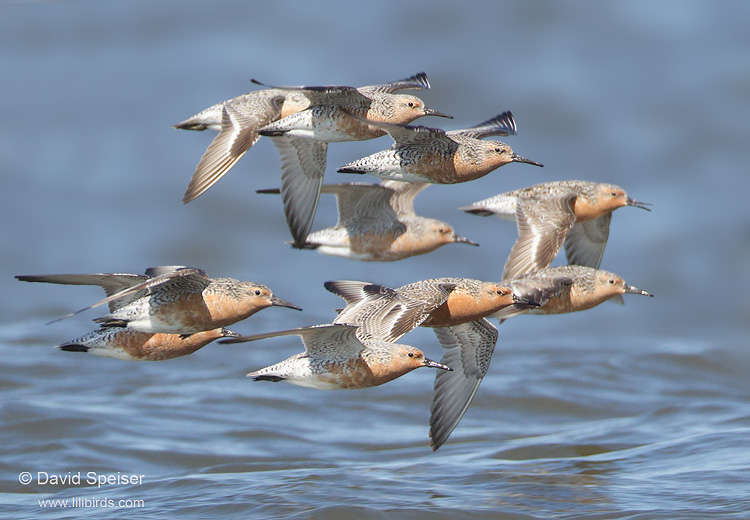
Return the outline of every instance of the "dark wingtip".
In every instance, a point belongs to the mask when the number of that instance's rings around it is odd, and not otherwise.
[[[430,442],[430,446],[433,452],[434,452],[442,446],[447,439],[445,438],[441,438],[436,440],[434,436],[434,433],[431,428],[430,432],[429,433]]]
[[[256,193],[261,194],[280,194],[280,189],[278,188],[270,188],[266,189],[262,189],[256,190]]]
[[[430,89],[431,87],[429,81],[425,72],[419,72],[412,77],[414,80],[426,89]]]
[[[301,245],[293,242],[288,242],[291,246],[293,248],[299,250],[314,250],[320,247],[320,245],[318,244],[311,244],[306,242],[302,244]]]
[[[128,321],[120,319],[111,319],[104,317],[100,317],[102,318],[97,318],[93,319],[94,322],[99,323],[101,327],[117,327],[124,328],[128,326]]]
[[[337,168],[337,172],[341,173],[360,174],[364,174],[365,172],[364,171],[349,167],[342,167],[338,169]]]
[[[208,125],[204,123],[181,122],[171,126],[172,128],[177,129],[197,131],[202,131],[207,129]]]
[[[458,210],[471,214],[485,217],[495,215],[492,211],[480,208],[475,208],[471,206],[464,206],[458,208]]]
[[[513,116],[511,111],[505,111],[499,115],[497,119],[499,124],[507,128],[509,135],[517,135],[517,127]]]
[[[482,126],[496,126],[498,130],[503,132],[503,135],[517,135],[517,127],[511,111],[505,111],[482,124]]]
[[[69,352],[87,352],[90,350],[88,346],[80,344],[70,343],[72,344],[65,344],[57,346],[58,349]]]
[[[279,382],[284,380],[284,378],[279,376],[269,375],[264,375],[252,376],[248,374],[247,378],[248,377],[252,377],[254,381],[264,381]]]
[[[272,137],[281,136],[287,133],[289,131],[287,130],[280,130],[260,129],[259,131],[258,129],[258,134],[262,136]]]

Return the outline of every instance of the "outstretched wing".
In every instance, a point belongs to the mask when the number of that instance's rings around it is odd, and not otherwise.
[[[348,106],[366,104],[370,104],[370,99],[361,93],[358,89],[348,86],[271,86],[252,79],[251,82],[269,88],[290,91],[295,91],[303,95],[310,100],[310,105],[325,105]]]
[[[502,136],[517,135],[517,130],[516,125],[511,111],[506,111],[482,123],[470,128],[450,131],[447,135],[461,135],[477,139],[481,139],[488,136],[497,135]]]
[[[405,90],[425,90],[430,88],[430,85],[426,75],[423,71],[407,78],[384,84],[360,87],[358,90],[365,95],[367,95],[372,92],[376,92],[392,94]]]
[[[285,96],[283,92],[267,90],[259,91],[251,98],[245,97],[242,104],[228,103],[222,107],[221,127],[219,132],[200,159],[183,198],[183,203],[188,203],[206,191],[229,171],[259,139],[258,129],[278,119]]]
[[[497,342],[498,330],[487,320],[483,318],[475,321],[451,327],[434,329],[444,351],[441,363],[451,367],[453,371],[441,371],[436,376],[431,407],[430,434],[433,450],[437,450],[448,438],[459,422],[470,404],[482,380],[489,368],[491,357]]]
[[[282,136],[271,138],[280,156],[281,164],[281,193],[285,214],[295,247],[302,248],[311,229],[316,212],[326,164],[327,143],[304,138]]]
[[[572,192],[564,195],[543,200],[529,199],[519,199],[517,203],[516,216],[519,237],[513,246],[506,262],[503,273],[503,279],[511,279],[547,267],[554,258],[562,245],[566,235],[575,222],[575,216],[572,206],[576,197]]]
[[[89,306],[49,322],[53,323],[80,313],[103,304],[112,302],[140,293],[140,297],[150,294],[157,290],[171,290],[176,284],[183,292],[201,292],[211,281],[202,269],[186,267],[175,268],[171,267],[164,268],[167,272],[151,277],[142,282],[119,291]],[[163,268],[151,268],[146,274],[160,273]],[[119,303],[117,308],[123,307]]]
[[[408,217],[415,216],[414,204],[414,200],[417,195],[429,185],[429,183],[417,183],[392,180],[382,180],[380,185],[393,191],[393,194],[390,199],[390,205],[398,216],[404,216]]]
[[[108,297],[139,284],[149,279],[150,276],[132,274],[116,273],[99,273],[97,274],[67,274],[45,275],[27,275],[15,276],[18,280],[30,282],[39,282],[70,285],[89,285],[100,286]],[[138,291],[109,302],[110,313],[124,306],[145,294],[145,290]]]
[[[370,232],[380,235],[387,233],[395,233],[402,234],[406,231],[406,227],[399,219],[390,202],[394,194],[393,190],[382,186],[363,183],[340,184],[323,186],[321,191],[336,194],[338,204],[338,226],[353,230],[353,234]]]
[[[564,244],[568,263],[572,265],[581,265],[599,269],[609,234],[609,230],[612,213],[607,213],[598,218],[574,224],[566,236]]]

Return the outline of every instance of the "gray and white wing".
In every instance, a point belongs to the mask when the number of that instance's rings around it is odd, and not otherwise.
[[[330,292],[344,299],[348,306],[358,303],[367,297],[368,293],[363,289],[367,286],[374,285],[370,282],[357,281],[347,280],[338,280],[334,281],[328,281],[324,283],[324,288]]]
[[[482,123],[470,128],[450,131],[447,135],[461,135],[477,139],[481,139],[488,136],[497,135],[502,136],[517,135],[517,130],[516,125],[511,111],[506,111]]]
[[[381,316],[384,331],[387,331],[383,337],[387,341],[395,341],[424,322],[430,315],[434,311],[446,302],[451,293],[456,287],[455,283],[438,280],[428,280],[404,286],[396,290],[398,303]]]
[[[312,356],[326,353],[331,360],[341,356],[346,358],[358,355],[364,347],[356,335],[357,326],[346,324],[324,324],[319,325],[245,336],[237,336],[219,340],[220,344],[230,344],[248,342],[277,337],[293,335],[300,336],[308,354]]]
[[[326,164],[327,143],[304,138],[288,137],[283,135],[271,138],[280,156],[281,164],[281,192],[285,215],[293,238],[295,247],[302,248],[311,229],[316,212]]]
[[[191,179],[183,198],[183,203],[187,203],[193,200],[209,189],[233,167],[255,143],[259,138],[258,129],[278,119],[284,99],[284,94],[272,93],[265,96],[256,96],[250,106],[227,104],[222,108],[221,125],[220,131],[208,147],[199,162]]]
[[[68,285],[85,285],[100,286],[108,297],[142,283],[148,280],[150,276],[132,274],[116,273],[100,273],[96,274],[66,274],[44,275],[28,275],[16,276],[20,281],[50,283]],[[143,290],[134,292],[109,302],[109,310],[112,312],[122,307],[146,294],[145,289]]]
[[[365,95],[374,92],[378,92],[392,94],[405,90],[425,90],[430,88],[430,85],[426,75],[423,71],[407,78],[380,85],[373,85],[361,87],[358,90]]]
[[[277,86],[267,85],[252,78],[251,82],[265,87],[287,91],[294,91],[310,100],[310,105],[324,105],[347,106],[370,103],[370,99],[361,93],[358,89],[348,86]]]
[[[358,302],[349,304],[342,310],[333,323],[345,323],[359,326],[358,335],[362,338],[387,339],[391,329],[391,319],[386,319],[392,311],[403,312],[400,306],[397,293],[393,289],[377,284],[368,284],[360,289],[365,296]]]
[[[598,269],[600,265],[608,238],[612,213],[608,213],[595,219],[574,224],[566,236],[564,244],[568,263],[572,265],[581,265]]]
[[[445,302],[455,285],[446,283],[436,283],[434,289],[427,291],[422,291],[418,294],[411,294],[407,291],[395,290],[376,284],[372,284],[365,286],[360,289],[366,296],[358,302],[349,304],[339,315],[333,323],[347,323],[359,325],[358,335],[393,342],[425,321],[433,311]]]
[[[428,183],[421,183],[407,182],[392,180],[382,180],[380,185],[393,191],[393,194],[390,199],[390,205],[397,215],[401,217],[407,217],[416,216],[414,208],[414,198],[430,184]]]
[[[563,244],[565,237],[575,221],[575,215],[572,206],[575,200],[575,194],[569,193],[564,195],[542,200],[530,199],[519,199],[516,208],[516,219],[519,236],[512,248],[505,265],[502,277],[507,280],[547,267],[552,261]]]
[[[52,321],[51,323],[67,318],[106,303],[117,302],[117,309],[123,307],[121,300],[126,297],[131,297],[137,294],[141,297],[151,294],[159,290],[171,290],[178,286],[180,291],[185,293],[200,292],[209,284],[210,280],[202,269],[186,267],[174,269],[172,265],[164,268],[151,268],[147,271],[147,275],[157,272],[161,269],[165,269],[167,272],[148,278],[142,282],[112,294],[106,298],[84,308]]]
[[[406,231],[406,227],[399,219],[390,202],[393,195],[393,191],[383,186],[360,183],[327,185],[322,187],[322,192],[331,192],[336,194],[338,206],[338,225],[350,229],[355,233],[362,233],[373,232],[377,234],[389,232],[396,232],[401,235]]]
[[[330,360],[341,359],[349,359],[358,356],[365,347],[358,338],[356,326],[345,324],[327,324],[300,329],[298,333],[301,337],[308,355],[313,357],[320,356]]]
[[[498,331],[487,319],[483,319],[451,327],[434,329],[444,351],[440,362],[450,367],[452,371],[441,371],[436,376],[431,407],[430,434],[433,450],[437,450],[448,438],[459,422],[466,411],[489,368],[491,357],[497,343]]]

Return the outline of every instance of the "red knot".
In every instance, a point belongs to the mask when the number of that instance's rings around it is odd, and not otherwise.
[[[370,125],[369,122],[407,123],[426,115],[449,117],[435,110],[427,108],[418,97],[398,93],[404,90],[420,90],[430,88],[425,73],[419,73],[409,78],[386,84],[359,88],[340,86],[310,87],[270,87],[303,94],[311,102],[309,107],[263,127],[258,134],[271,137],[279,153],[281,161],[281,192],[286,218],[296,246],[302,248],[310,231],[316,210],[325,169],[328,142],[335,142],[371,139],[385,134],[384,130]]]
[[[238,336],[237,334],[224,328],[219,328],[193,334],[186,337],[178,334],[147,333],[114,327],[103,327],[81,337],[57,346],[61,350],[71,352],[84,352],[95,355],[131,361],[161,361],[191,354],[214,340],[221,338]]]
[[[452,243],[463,243],[475,246],[480,245],[457,234],[449,224],[441,221],[416,215],[414,208],[414,198],[429,184],[425,183],[408,183],[396,181],[384,181],[379,185],[360,183],[346,183],[322,186],[321,193],[332,193],[336,195],[338,208],[338,220],[337,225],[309,234],[303,248],[314,249],[323,254],[342,257],[360,261],[394,261],[417,255],[428,253],[444,245]],[[280,193],[278,189],[258,191],[260,193]]]
[[[147,269],[145,276],[124,274],[43,275],[17,276],[22,281],[80,285],[100,285],[109,296],[99,302],[54,321],[66,318],[105,303],[110,304],[110,314],[94,320],[104,327],[122,327],[143,332],[187,335],[230,325],[246,318],[266,307],[278,306],[301,310],[300,308],[273,295],[268,287],[254,282],[240,281],[229,278],[209,278],[202,269],[186,267],[167,266]]]
[[[623,304],[622,294],[636,294],[653,297],[650,293],[628,284],[617,274],[607,271],[579,265],[566,265],[544,268],[517,278],[504,281],[518,294],[539,304],[538,308],[519,305],[513,305],[499,311],[490,317],[502,320],[521,313],[538,314],[555,314],[575,312],[590,309],[608,300]]]
[[[513,220],[517,222],[519,236],[511,251],[504,268],[503,279],[510,279],[547,267],[564,243],[568,263],[598,268],[607,242],[612,213],[615,209],[625,206],[632,206],[650,211],[646,204],[630,198],[621,187],[610,184],[571,180],[545,183],[497,195],[460,208],[466,212],[482,216],[495,215],[502,219]]]
[[[516,135],[516,126],[511,112],[505,112],[472,128],[446,132],[442,129],[386,123],[370,123],[387,131],[395,142],[391,148],[352,162],[338,169],[342,173],[371,174],[381,178],[400,181],[450,184],[470,181],[484,176],[496,169],[511,162],[520,162],[541,166],[541,164],[517,155],[507,144],[497,141],[484,141],[483,138],[492,135]]]
[[[431,446],[435,451],[446,441],[466,411],[489,367],[489,362],[497,341],[498,331],[485,317],[511,305],[534,307],[535,301],[517,295],[508,285],[462,278],[441,278],[413,283],[394,290],[383,286],[354,281],[332,281],[324,284],[327,289],[343,298],[348,303],[333,322],[359,325],[358,334],[394,341],[417,326],[427,326],[433,328],[445,352],[440,362],[452,368],[451,372],[437,374],[434,386],[430,425]]]
[[[357,326],[341,324],[327,324],[224,340],[220,343],[236,343],[289,335],[299,335],[306,350],[277,364],[246,374],[257,381],[263,380],[276,382],[283,381],[302,386],[327,390],[365,388],[380,385],[393,380],[417,368],[430,367],[448,371],[449,367],[426,358],[422,351],[413,347],[372,338],[364,339],[356,334]]]

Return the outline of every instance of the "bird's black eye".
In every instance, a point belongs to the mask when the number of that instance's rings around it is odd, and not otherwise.
[[[503,290],[498,289],[496,292],[498,295],[503,295],[505,294]]]
[[[409,352],[408,355],[410,357],[414,357],[414,353],[413,352]]]
[[[615,284],[615,280],[613,279],[609,279],[608,282],[610,284]]]
[[[619,195],[615,192],[611,192],[611,196],[613,197],[617,197]]]
[[[408,102],[408,106],[410,107],[414,107],[414,103],[412,102]]]
[[[255,295],[258,296],[261,294],[261,291],[256,289],[255,291]]]

